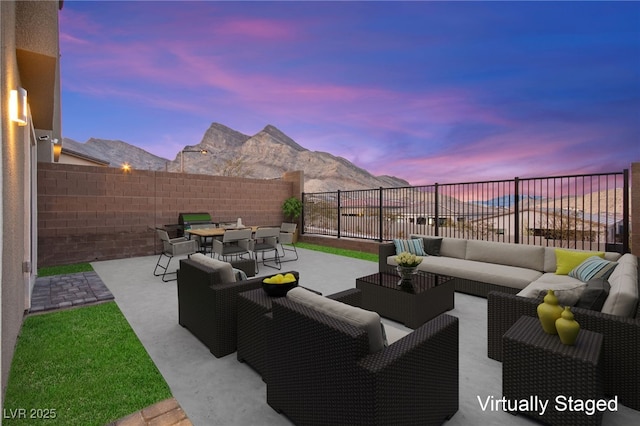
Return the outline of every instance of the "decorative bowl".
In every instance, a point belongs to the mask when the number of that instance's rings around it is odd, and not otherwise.
[[[298,286],[298,280],[286,283],[262,283],[262,287],[265,292],[271,297],[282,297],[286,295],[289,290],[297,286]]]

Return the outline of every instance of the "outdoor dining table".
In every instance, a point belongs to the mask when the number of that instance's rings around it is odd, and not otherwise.
[[[189,238],[191,238],[191,234],[202,238],[202,249],[206,254],[206,248],[209,247],[212,249],[213,243],[213,238],[221,238],[224,234],[226,230],[237,230],[251,228],[253,233],[261,226],[247,226],[237,227],[233,227],[221,227],[203,228],[185,229],[184,232],[189,234]],[[206,242],[211,238],[211,243],[209,244]]]

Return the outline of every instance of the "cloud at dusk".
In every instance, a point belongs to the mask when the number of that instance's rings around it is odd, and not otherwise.
[[[640,3],[630,2],[105,2],[66,2],[60,13],[60,23],[63,135],[82,142],[91,137],[122,140],[172,160],[183,146],[198,144],[209,125],[215,121],[252,136],[271,123],[306,148],[344,157],[372,173],[394,175],[415,184],[424,184],[547,175],[620,171],[640,156]]]

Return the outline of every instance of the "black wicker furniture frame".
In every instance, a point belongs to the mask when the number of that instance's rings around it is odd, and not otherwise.
[[[551,425],[600,426],[602,419],[604,406],[589,412],[591,408],[576,406],[577,410],[566,408],[575,401],[603,400],[601,358],[603,339],[602,334],[581,330],[573,347],[562,344],[558,336],[544,333],[538,319],[523,315],[503,336],[504,357],[503,362],[503,397],[510,401],[535,401],[534,403],[508,408],[511,414],[520,413]],[[538,401],[546,405],[543,410]]]
[[[237,329],[237,296],[239,292],[260,288],[262,284],[262,278],[253,278],[243,281],[225,283],[221,282],[220,275],[218,271],[188,259],[182,259],[180,263],[177,280],[179,324],[187,329],[207,346],[213,355],[219,358],[236,351]],[[255,269],[253,258],[230,263],[236,268],[244,270],[251,277],[254,273]]]
[[[377,273],[356,279],[356,287],[362,291],[362,308],[374,311],[387,318],[403,323],[407,327],[415,329],[429,320],[445,312],[454,308],[454,284],[451,277],[427,273],[421,273],[414,275],[411,289],[397,285],[400,278],[397,274]]]
[[[267,338],[271,317],[272,301],[278,299],[268,295],[262,288],[243,292],[238,295],[237,332],[237,360],[248,364],[264,378],[265,366],[265,354],[267,342]]]
[[[272,319],[267,350],[267,402],[277,411],[283,413],[297,425],[402,425],[406,424],[439,425],[456,414],[459,404],[458,342],[459,326],[457,318],[443,314],[426,323],[402,339],[375,353],[369,353],[368,336],[361,329],[292,301],[283,298],[273,301]],[[361,295],[358,289],[347,290],[348,303],[358,306]]]
[[[611,397],[617,395],[620,403],[635,410],[640,410],[640,304],[633,319],[575,307],[571,308],[576,320],[580,325],[581,329],[601,333],[604,337],[603,360],[603,386],[605,396]],[[542,302],[541,298],[536,299],[523,297],[499,292],[491,292],[488,296],[488,357],[499,361],[503,361],[503,336],[522,315],[537,318],[536,307]]]

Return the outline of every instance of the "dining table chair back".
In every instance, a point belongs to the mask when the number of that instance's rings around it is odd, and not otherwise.
[[[175,272],[168,273],[169,265],[173,257],[183,255],[187,255],[189,256],[197,252],[199,247],[197,241],[188,239],[184,237],[170,238],[166,230],[162,229],[156,229],[156,232],[163,245],[162,249],[154,270],[154,276],[162,276],[162,280],[165,282],[176,280],[174,279],[167,279],[167,275],[173,275]],[[168,259],[166,264],[160,263],[165,256]],[[159,268],[163,272],[158,272]]]
[[[256,230],[252,244],[252,250],[254,254],[254,258],[256,259],[256,273],[259,273],[258,258],[258,254],[261,253],[262,257],[262,265],[277,269],[281,269],[281,265],[280,256],[278,250],[278,240],[280,232],[280,228],[276,227],[263,227]],[[264,254],[270,252],[274,252],[273,256],[266,258]],[[274,262],[273,265],[265,262]]]

